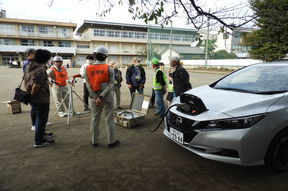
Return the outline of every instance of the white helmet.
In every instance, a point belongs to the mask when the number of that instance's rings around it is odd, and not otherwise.
[[[63,60],[61,56],[56,55],[53,59],[54,62],[63,62]]]
[[[108,56],[108,52],[107,48],[106,48],[103,46],[98,46],[94,51],[94,53],[98,53],[102,54],[106,56]]]

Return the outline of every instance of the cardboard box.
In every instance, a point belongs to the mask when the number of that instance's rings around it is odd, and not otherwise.
[[[7,104],[7,110],[8,112],[13,114],[20,113],[22,112],[21,105],[22,104],[18,101],[12,100],[10,101],[4,101],[1,103],[3,103]]]
[[[115,113],[114,118],[115,123],[124,127],[128,128],[132,128],[139,125],[143,125],[145,122],[145,118],[147,114],[149,107],[150,97],[145,95],[139,94],[134,94],[131,101],[129,109],[127,110],[120,111]]]

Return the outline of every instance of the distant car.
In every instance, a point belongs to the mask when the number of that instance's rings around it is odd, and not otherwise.
[[[173,100],[172,107],[165,119],[165,126],[164,135],[181,146],[205,158],[233,164],[249,166],[260,165],[265,164],[278,170],[284,171],[288,169],[288,62],[284,62],[265,63],[257,64],[245,67],[230,74],[211,84],[193,89],[186,92]]]

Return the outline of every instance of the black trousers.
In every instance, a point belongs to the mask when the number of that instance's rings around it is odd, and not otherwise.
[[[89,96],[89,92],[87,88],[86,83],[84,83],[83,86],[83,91],[84,93],[83,98],[85,105],[84,103],[84,108],[88,109],[87,108],[89,107],[87,107],[89,104],[89,100],[88,102]]]

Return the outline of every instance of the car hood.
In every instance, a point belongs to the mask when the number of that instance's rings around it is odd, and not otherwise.
[[[192,94],[199,97],[203,102],[208,110],[213,112],[222,113],[234,117],[247,116],[262,113],[266,113],[267,109],[274,103],[284,95],[284,94],[263,95],[257,94],[239,92],[228,90],[214,89],[207,85],[203,86],[189,90],[190,91],[184,92],[187,94]]]

